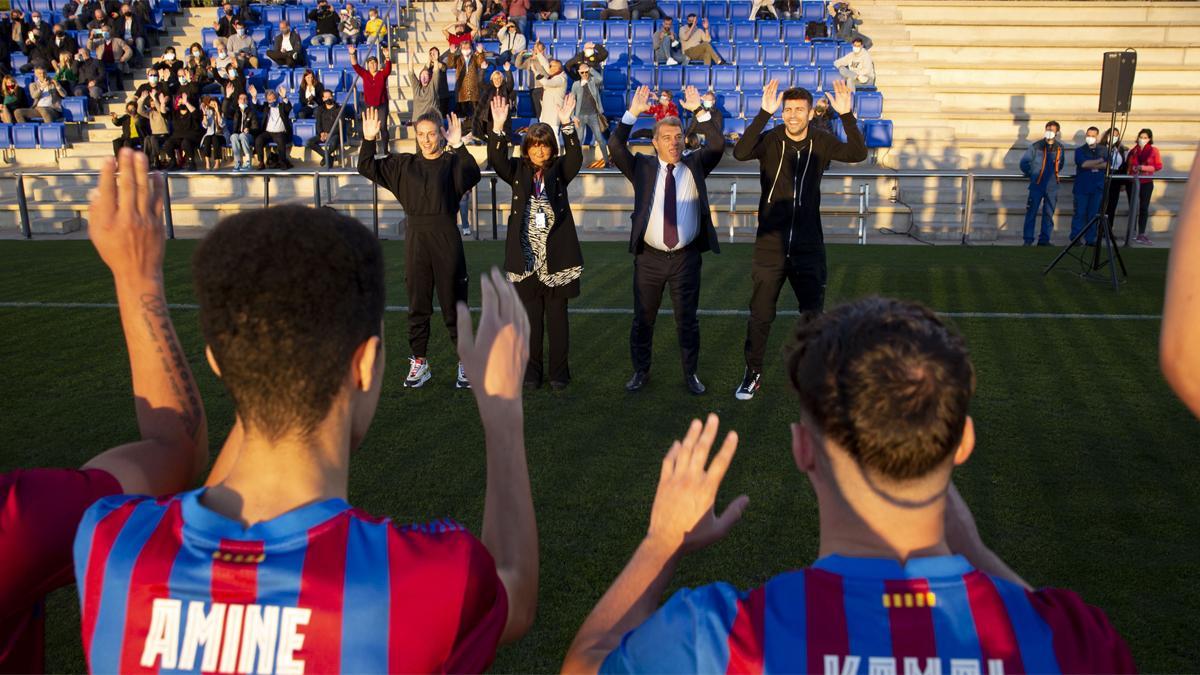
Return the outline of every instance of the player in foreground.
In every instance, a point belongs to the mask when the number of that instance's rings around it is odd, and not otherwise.
[[[1160,366],[1171,387],[1196,416],[1200,418],[1200,149],[1198,149],[1190,174],[1185,198],[1170,255],[1160,343]]]
[[[793,424],[792,458],[814,487],[820,514],[820,557],[811,567],[778,575],[759,588],[741,593],[725,582],[677,592],[659,609],[657,604],[681,556],[722,539],[740,517],[749,500],[740,496],[718,517],[713,507],[717,490],[735,452],[737,435],[730,433],[707,469],[709,452],[717,434],[717,418],[693,422],[684,441],[675,443],[665,458],[647,534],[628,565],[586,620],[565,659],[565,672],[701,672],[947,673],[960,674],[1126,672],[1135,669],[1126,645],[1102,613],[1068,590],[1033,590],[982,543],[969,510],[952,483],[952,470],[968,459],[974,447],[974,428],[967,411],[975,379],[964,342],[927,309],[912,303],[872,298],[841,306],[800,325],[786,365],[801,402],[799,422]]]
[[[108,159],[102,167],[98,191],[93,195],[89,211],[89,237],[113,276],[121,322],[129,353],[136,413],[141,440],[113,448],[89,460],[81,469],[23,469],[0,474],[0,672],[44,672],[44,595],[74,581],[70,545],[85,509],[100,497],[122,493],[160,495],[186,489],[200,476],[208,461],[206,418],[200,395],[169,316],[162,275],[164,240],[161,193],[157,182],[149,177],[146,155],[124,148],[116,159]]]
[[[162,500],[126,497],[102,499],[86,513],[75,540],[75,561],[81,599],[83,646],[92,672],[128,672],[146,669],[240,672],[478,672],[491,664],[498,644],[515,640],[528,630],[535,612],[538,566],[537,535],[525,458],[521,393],[527,353],[527,319],[513,287],[495,270],[482,280],[483,311],[477,338],[466,305],[458,305],[459,354],[473,382],[487,444],[487,477],[482,542],[448,519],[417,526],[400,526],[347,505],[349,459],[366,434],[378,403],[383,373],[384,266],[379,241],[357,221],[326,209],[287,206],[245,212],[224,219],[197,248],[192,267],[209,360],[235,402],[239,424],[226,447],[233,457],[210,486]]]

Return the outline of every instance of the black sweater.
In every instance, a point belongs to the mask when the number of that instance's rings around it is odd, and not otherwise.
[[[445,226],[456,228],[459,206],[464,195],[479,183],[481,175],[477,162],[464,145],[455,150],[448,150],[435,159],[427,159],[418,153],[392,153],[381,159],[374,158],[375,142],[362,142],[358,166],[359,173],[376,184],[391,191],[405,210],[409,227],[432,226]]]
[[[823,234],[820,217],[821,181],[825,168],[830,160],[854,163],[864,160],[867,156],[865,141],[852,112],[840,116],[847,135],[847,143],[842,143],[834,135],[809,127],[807,137],[801,141],[794,141],[787,137],[785,127],[781,124],[763,134],[763,129],[772,116],[761,110],[734,147],[734,157],[741,161],[759,159],[761,192],[757,236],[774,232],[784,233],[788,254],[807,248],[823,246]]]

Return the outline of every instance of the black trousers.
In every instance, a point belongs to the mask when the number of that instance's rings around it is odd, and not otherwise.
[[[1150,202],[1152,197],[1154,186],[1153,181],[1144,183],[1140,183],[1138,197],[1139,201],[1138,206],[1138,235],[1144,235],[1147,226]]]
[[[175,161],[175,150],[181,149],[184,156],[184,162],[190,166],[194,166],[195,160],[195,153],[199,146],[199,138],[192,136],[171,134],[162,147],[162,152],[167,155],[170,161]]]
[[[211,160],[219,162],[222,158],[222,152],[225,142],[224,136],[220,134],[216,134],[202,138],[200,146],[201,154],[210,158]]]
[[[290,157],[291,135],[285,132],[268,132],[264,131],[255,138],[253,152],[258,161],[265,164],[266,158],[266,148],[268,143],[274,141],[278,147],[279,156],[282,163],[286,168],[291,165]]]
[[[746,366],[757,373],[762,371],[765,352],[772,324],[776,316],[776,306],[784,281],[789,282],[796,297],[800,312],[820,312],[823,308],[827,274],[824,246],[814,246],[789,256],[785,255],[786,244],[781,233],[766,233],[756,239],[752,262],[752,293],[745,345]]]
[[[551,382],[569,383],[571,378],[568,361],[569,345],[568,298],[560,289],[552,289],[532,275],[515,285],[528,315],[530,324],[530,350],[525,379],[540,384],[543,378],[543,348],[544,334],[548,332],[549,344],[549,373]]]
[[[141,137],[137,138],[129,138],[119,137],[112,140],[114,156],[118,154],[120,149],[127,148],[138,150],[142,149],[143,141]]]
[[[296,51],[285,52],[272,49],[266,53],[267,57],[280,67],[286,67],[290,68],[305,65],[302,59],[297,58],[298,55]]]
[[[531,101],[535,118],[540,119],[542,110],[542,98],[544,93],[544,89],[540,87],[531,89]]]
[[[647,247],[635,257],[633,286],[634,294],[634,315],[630,340],[632,362],[636,371],[649,371],[651,365],[654,328],[665,285],[669,286],[672,301],[684,376],[690,376],[697,371],[700,342],[699,324],[697,313],[701,280],[702,256],[693,244],[675,253],[666,253]]]
[[[1132,191],[1133,181],[1123,180],[1112,180],[1109,184],[1109,188],[1105,200],[1105,212],[1108,218],[1109,223],[1115,233],[1117,229],[1116,217],[1116,213],[1120,196],[1123,191],[1126,195],[1127,205],[1132,205]]]
[[[439,109],[443,117],[447,117],[454,109],[453,105],[455,101],[455,97],[447,95],[448,96],[439,96]]]
[[[433,296],[436,291],[444,322],[453,345],[457,346],[457,301],[468,302],[468,278],[461,236],[455,224],[456,215],[446,216],[446,223],[431,225],[413,225],[411,217],[406,232],[406,287],[409,305],[408,319],[409,327],[409,341],[413,356],[423,358],[427,356]]]

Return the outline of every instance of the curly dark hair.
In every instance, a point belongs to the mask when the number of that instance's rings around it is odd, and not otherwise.
[[[844,304],[823,315],[808,315],[799,321],[786,355],[787,371],[803,407],[824,434],[848,452],[863,467],[892,480],[909,480],[926,475],[954,453],[962,439],[970,400],[975,390],[975,375],[964,340],[927,307],[911,302],[874,297]]]
[[[550,158],[543,170],[548,169],[558,157],[559,150],[556,136],[552,127],[545,123],[538,122],[529,126],[527,130],[521,145],[521,153],[522,161],[536,171],[537,167],[534,167],[529,159],[528,149],[534,145],[544,145],[550,149]]]
[[[287,433],[310,434],[326,416],[344,381],[354,352],[365,340],[381,334],[385,297],[383,252],[376,237],[357,220],[326,208],[316,209],[292,205],[245,211],[223,219],[198,247],[193,257],[193,277],[203,335],[220,369],[222,379],[244,423],[273,440]]]

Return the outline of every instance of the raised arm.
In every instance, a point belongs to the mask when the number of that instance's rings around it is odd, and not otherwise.
[[[560,124],[564,128],[563,135],[564,146],[563,169],[563,179],[567,184],[574,179],[582,168],[583,162],[583,157],[578,130],[573,123],[573,118],[576,102],[574,93],[570,93],[564,98],[558,111]]]
[[[206,413],[185,353],[174,330],[165,296],[162,268],[165,246],[162,216],[163,208],[160,179],[150,177],[147,156],[124,148],[116,160],[106,160],[89,207],[89,234],[93,244],[113,275],[121,321],[129,353],[136,413],[141,440],[113,448],[88,461],[83,467],[101,469],[116,477],[126,493],[163,495],[187,489],[208,464]]]
[[[723,131],[717,123],[713,114],[701,108],[701,99],[697,88],[693,86],[687,86],[684,91],[683,107],[691,113],[698,124],[699,130],[705,134],[706,146],[699,151],[699,156],[706,175],[716,169],[723,157],[725,142]]]
[[[526,458],[523,424],[522,390],[525,367],[528,357],[528,318],[515,289],[495,267],[490,274],[481,276],[482,311],[477,336],[473,334],[471,316],[465,303],[458,302],[459,354],[477,402],[485,435],[487,471],[482,540],[495,561],[497,574],[504,586],[508,600],[508,616],[500,642],[507,643],[518,639],[531,628],[536,611],[538,580],[538,536]]]
[[[646,111],[649,107],[650,90],[648,86],[643,85],[635,93],[631,100],[629,108],[608,141],[610,154],[615,165],[626,178],[632,181],[634,177],[635,158],[628,148],[628,140],[632,127],[637,117]]]
[[[377,111],[372,108],[368,108],[363,111],[362,120],[362,135],[363,141],[360,147],[360,153],[358,167],[359,174],[376,184],[389,190],[398,183],[402,172],[401,165],[399,158],[391,155],[381,158],[375,158],[375,142],[380,136],[381,123]]]
[[[1200,347],[1200,281],[1200,147],[1192,167],[1169,261],[1160,344],[1160,366],[1169,385],[1196,416],[1200,418]]]
[[[488,141],[488,161],[498,178],[511,185],[514,179],[516,162],[511,156],[509,135],[504,132],[504,125],[507,120],[510,107],[507,100],[502,97],[496,96],[491,99],[490,108],[492,115],[492,124]]]
[[[836,142],[832,145],[829,158],[833,160],[850,163],[860,162],[867,158],[867,150],[864,137],[852,113],[853,105],[853,94],[844,80],[835,80],[835,92],[826,94],[832,109],[840,116],[847,138],[847,143]]]
[[[463,141],[462,122],[456,113],[450,113],[447,129],[445,133],[447,144],[454,155],[455,161],[453,165],[452,176],[454,190],[461,196],[466,194],[480,182],[481,172],[477,162]]]
[[[781,106],[783,93],[778,91],[779,85],[778,80],[772,79],[765,85],[762,96],[760,111],[753,119],[735,145],[733,152],[734,158],[740,161],[747,161],[753,159],[761,159],[764,150],[763,139],[763,131],[767,123]]]

